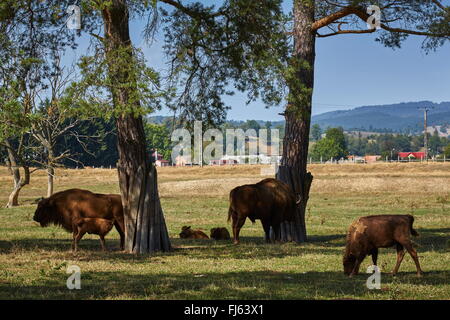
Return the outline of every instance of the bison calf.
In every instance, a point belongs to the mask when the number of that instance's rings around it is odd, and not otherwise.
[[[375,216],[369,216],[360,218],[351,224],[347,236],[346,243],[346,247],[343,260],[344,274],[352,276],[358,274],[360,265],[367,255],[371,255],[374,265],[377,265],[378,248],[387,248],[395,245],[397,250],[397,263],[393,271],[393,276],[397,273],[405,253],[404,248],[408,251],[415,263],[417,268],[417,273],[420,277],[422,274],[416,250],[413,248],[410,235],[417,236],[418,234],[413,228],[414,217],[410,215],[379,215]]]
[[[209,237],[203,232],[199,230],[192,230],[190,226],[183,226],[182,228],[182,232],[179,234],[180,238],[187,239],[209,239]]]
[[[210,230],[210,237],[215,240],[227,240],[231,239],[230,234],[226,228],[214,228]]]
[[[114,225],[114,221],[105,219],[97,218],[77,218],[74,220],[73,233],[73,238],[72,249],[77,252],[78,248],[78,244],[81,239],[86,233],[99,235],[101,244],[103,250],[106,251],[105,241],[104,237],[107,235]]]

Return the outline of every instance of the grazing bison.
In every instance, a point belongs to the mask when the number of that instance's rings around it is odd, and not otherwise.
[[[73,233],[73,241],[72,248],[75,250],[76,245],[83,235],[79,236],[79,228],[77,224],[80,220],[85,218],[92,219],[105,219],[113,222],[121,238],[120,242],[121,248],[123,251],[125,238],[124,229],[124,220],[122,204],[120,195],[108,194],[97,194],[86,190],[76,189],[72,189],[56,193],[50,197],[40,201],[35,212],[33,220],[40,223],[43,228],[51,224],[62,226],[66,230]],[[92,228],[96,223],[88,222],[85,228]],[[98,230],[92,233],[105,235],[103,227],[101,231]],[[104,245],[102,240],[102,246]]]
[[[265,233],[266,242],[270,242],[270,227],[272,227],[274,232],[275,240],[280,240],[280,224],[284,221],[293,221],[296,207],[295,195],[287,184],[275,179],[269,178],[258,183],[240,186],[234,189],[230,193],[230,204],[228,217],[228,221],[232,220],[233,236],[235,245],[239,243],[239,236],[240,230],[244,224],[247,217],[254,223],[256,219],[261,220]]]
[[[203,232],[199,230],[192,230],[190,226],[183,226],[182,228],[182,232],[179,234],[180,238],[187,239],[209,239],[209,237]]]
[[[375,216],[369,216],[360,218],[351,224],[347,236],[346,242],[346,247],[343,260],[344,274],[352,276],[358,274],[360,265],[367,255],[371,255],[374,265],[377,265],[378,248],[387,248],[395,245],[397,250],[397,263],[393,271],[393,276],[397,273],[405,253],[404,248],[408,251],[416,264],[418,277],[422,275],[417,253],[413,246],[409,235],[418,236],[418,234],[413,228],[414,217],[410,215],[377,215]]]
[[[100,236],[100,240],[101,244],[103,250],[106,251],[105,241],[104,237],[112,228],[114,224],[114,220],[110,220],[98,218],[74,218],[74,226],[75,226],[73,234],[74,234],[74,240],[72,245],[72,249],[77,252],[78,248],[78,243],[84,235],[85,233],[92,234],[96,234]]]
[[[230,234],[226,228],[214,228],[210,230],[210,238],[214,239],[215,240],[227,240],[231,239]]]

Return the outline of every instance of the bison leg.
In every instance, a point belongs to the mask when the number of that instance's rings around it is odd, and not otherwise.
[[[399,269],[401,263],[403,259],[405,254],[404,249],[404,248],[401,244],[397,244],[397,248],[396,246],[397,252],[397,262],[395,267],[392,273],[394,277],[396,275]]]
[[[378,250],[378,248],[374,248],[371,252],[372,260],[374,265],[377,266]]]
[[[234,244],[239,244],[239,236],[240,230],[244,224],[246,219],[244,216],[244,218],[237,216],[233,216],[233,230],[234,240]]]
[[[124,230],[124,225],[123,221],[119,222],[120,221],[115,220],[114,224],[116,229],[118,232],[120,236],[120,247],[122,251],[124,250],[125,236]]]
[[[105,240],[104,236],[100,235],[100,239],[101,245],[103,251],[107,251],[106,249]]]
[[[355,262],[354,267],[350,275],[350,277],[352,277],[359,274],[359,269],[362,262],[364,260],[365,256],[358,256]]]
[[[417,253],[415,249],[413,247],[410,241],[407,242],[402,244],[406,249],[413,259],[415,263],[417,270],[417,274],[419,277],[422,276],[423,272],[421,269],[419,262]]]
[[[266,221],[261,221],[262,223],[265,234],[265,239],[267,243],[270,243],[270,223],[269,223]]]
[[[81,231],[80,229],[75,237],[74,242],[74,252],[77,252],[78,250],[78,244],[80,240],[81,240],[85,233],[86,232]]]
[[[278,224],[276,224],[272,226],[274,234],[274,242],[279,242],[281,240],[280,225]]]
[[[75,250],[76,246],[75,245],[77,233],[78,233],[78,230],[74,229],[73,234],[73,238],[71,247],[72,251],[77,251]]]

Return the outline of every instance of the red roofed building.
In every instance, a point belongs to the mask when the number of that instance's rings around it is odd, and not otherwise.
[[[425,152],[399,152],[398,155],[401,159],[425,159]]]
[[[163,156],[157,152],[157,150],[156,149],[154,153],[152,153],[152,157],[153,157],[155,161],[155,165],[158,167],[165,167],[170,166],[170,162],[164,159],[163,160]]]

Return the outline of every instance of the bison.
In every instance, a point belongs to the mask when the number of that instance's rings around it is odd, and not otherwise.
[[[256,219],[261,220],[265,234],[266,241],[270,243],[270,228],[272,227],[274,232],[275,240],[280,240],[280,224],[284,221],[292,221],[295,215],[296,205],[295,195],[287,184],[281,181],[271,178],[260,181],[259,183],[240,186],[233,189],[230,193],[230,203],[228,217],[228,221],[232,220],[233,240],[234,244],[238,244],[240,230],[248,217],[254,224]]]
[[[85,233],[92,234],[96,234],[100,236],[100,240],[103,251],[106,251],[105,241],[104,237],[112,228],[114,224],[114,220],[110,220],[98,218],[75,218],[74,221],[74,233],[73,231],[74,239],[72,245],[72,250],[77,251],[78,249],[78,243],[84,235]]]
[[[225,228],[214,228],[210,230],[210,238],[211,238],[215,240],[228,240],[231,238],[230,235],[229,231]]]
[[[72,248],[76,250],[76,245],[83,235],[79,236],[79,225],[81,220],[81,229],[83,229],[83,223],[81,219],[102,219],[112,221],[120,236],[120,244],[122,251],[124,248],[125,234],[123,209],[120,195],[112,194],[97,194],[86,190],[76,189],[72,189],[56,193],[50,197],[44,199],[39,202],[33,218],[33,220],[39,223],[43,228],[51,224],[58,225],[68,231],[73,233],[73,239]],[[94,230],[95,223],[89,220],[84,228]],[[97,229],[94,233],[105,235],[103,226],[101,231]],[[104,244],[102,240],[102,247]]]
[[[371,255],[374,265],[377,265],[378,248],[386,248],[396,246],[397,252],[397,263],[393,271],[393,276],[397,273],[405,253],[404,248],[408,251],[416,264],[418,277],[422,275],[417,253],[411,242],[410,235],[417,236],[419,235],[413,228],[414,217],[410,215],[378,215],[372,216],[362,217],[353,222],[349,228],[346,241],[346,247],[343,260],[344,274],[351,276],[358,274],[360,265],[367,255]]]
[[[179,234],[180,238],[185,239],[209,239],[209,237],[203,232],[199,230],[192,230],[190,226],[183,226],[182,228],[182,232]]]

